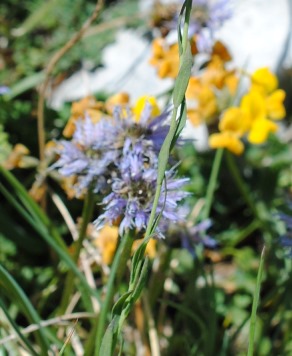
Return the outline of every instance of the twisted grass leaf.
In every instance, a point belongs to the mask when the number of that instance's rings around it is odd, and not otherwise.
[[[117,332],[117,338],[121,331],[124,322],[128,316],[133,306],[140,296],[145,285],[147,280],[149,267],[149,259],[146,257],[142,265],[141,273],[135,286],[133,291],[129,296],[125,303],[125,306],[123,310],[119,319],[119,324]]]
[[[182,130],[185,119],[185,110],[183,106],[177,119],[179,106],[184,102],[185,97],[185,93],[191,73],[192,61],[192,56],[188,39],[188,27],[192,2],[191,0],[186,0],[183,5],[182,14],[186,8],[185,15],[185,19],[183,36],[179,35],[180,57],[180,68],[178,76],[176,80],[173,95],[173,99],[174,107],[171,119],[170,128],[161,148],[159,155],[158,173],[157,180],[157,186],[150,216],[143,243],[135,253],[132,260],[131,277],[128,291],[131,292],[124,304],[121,316],[119,319],[119,326],[118,330],[112,328],[107,330],[107,335],[105,335],[102,344],[106,345],[110,347],[112,342],[116,342],[118,336],[121,330],[123,323],[130,312],[136,300],[139,298],[147,280],[149,260],[147,258],[143,261],[145,251],[147,244],[159,221],[161,214],[157,216],[156,212],[160,196],[171,149],[174,145],[175,141],[178,137],[178,133]],[[116,315],[113,320],[117,319]],[[106,339],[111,341],[106,342]],[[114,351],[112,346],[111,351]],[[131,291],[134,285],[133,291]]]
[[[193,61],[190,44],[191,43],[187,42],[186,47],[182,55],[179,73],[177,79],[176,78],[173,94],[173,103],[175,107],[179,107],[182,102],[183,102],[191,73],[191,69],[192,67]]]
[[[114,352],[115,344],[116,346],[117,331],[118,327],[119,317],[115,316],[110,323],[108,327],[102,340],[101,346],[99,351],[99,355],[102,356],[112,356]]]
[[[0,264],[0,282],[1,290],[6,294],[8,298],[12,299],[20,308],[27,318],[30,323],[34,323],[39,324],[40,318],[37,312],[27,297],[24,292],[14,279],[4,267]],[[46,331],[40,328],[36,333],[36,337],[38,344],[41,349],[41,355],[46,355],[50,347],[47,335],[48,335]]]

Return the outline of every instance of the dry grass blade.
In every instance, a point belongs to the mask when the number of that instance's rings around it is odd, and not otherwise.
[[[41,328],[47,327],[53,325],[58,325],[62,324],[71,320],[76,320],[90,318],[95,318],[97,314],[83,312],[79,313],[69,314],[58,317],[44,321],[40,321],[40,323],[38,324],[33,324],[22,330],[23,335],[31,333]],[[2,345],[8,342],[19,338],[17,334],[13,334],[1,339],[0,340],[0,345]]]

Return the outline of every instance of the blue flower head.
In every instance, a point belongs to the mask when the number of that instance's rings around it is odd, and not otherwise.
[[[94,124],[88,115],[82,120],[77,121],[75,131],[71,141],[61,140],[57,152],[60,156],[59,160],[54,164],[52,168],[59,168],[59,173],[65,177],[76,176],[76,182],[74,186],[77,196],[81,195],[90,187],[96,192],[105,192],[111,182],[111,178],[117,175],[116,171],[123,156],[132,150],[147,152],[148,160],[156,160],[159,151],[169,129],[167,121],[168,117],[168,113],[166,112],[154,118],[151,117],[151,106],[146,104],[138,123],[134,118],[130,109],[126,110],[118,106],[115,108],[113,117],[105,117]]]
[[[103,200],[104,212],[95,222],[97,227],[102,226],[107,223],[112,224],[118,219],[121,219],[119,230],[121,235],[127,230],[134,229],[138,232],[145,232],[153,204],[156,189],[157,171],[157,160],[149,159],[145,153],[139,149],[136,151],[126,152],[121,161],[118,168],[120,175],[113,180],[112,187],[112,192]],[[180,190],[188,180],[175,178],[176,170],[170,170],[165,173],[166,178],[158,204],[157,211],[157,215],[161,213],[163,219],[178,221],[184,218],[178,212],[178,203],[189,194]]]

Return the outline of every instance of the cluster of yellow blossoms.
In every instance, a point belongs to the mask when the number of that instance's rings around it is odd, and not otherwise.
[[[230,54],[224,45],[218,40],[214,45],[209,59],[205,64],[204,68],[200,72],[198,76],[192,76],[191,75],[186,93],[188,112],[188,117],[192,124],[196,126],[204,122],[208,124],[214,123],[217,119],[219,115],[229,104],[236,92],[239,80],[236,70],[227,69],[227,65],[231,58]]]
[[[209,126],[216,123],[220,117],[219,132],[211,134],[209,138],[209,144],[211,148],[225,148],[237,155],[241,154],[245,148],[241,139],[245,137],[251,144],[260,144],[266,141],[270,133],[276,132],[278,127],[275,121],[283,119],[285,115],[285,109],[283,103],[285,96],[285,92],[278,88],[278,81],[275,75],[267,68],[260,68],[250,75],[235,69],[229,69],[229,63],[232,58],[226,47],[220,41],[216,41],[208,59],[196,77],[191,75],[186,93],[188,118],[194,126],[205,123]],[[178,75],[179,64],[178,43],[168,45],[165,39],[158,38],[153,41],[151,64],[157,69],[157,73],[160,78],[174,78]],[[240,78],[246,76],[250,79],[250,87],[248,92],[242,96],[238,105],[234,106],[237,100]],[[196,37],[190,39],[193,55],[197,54]]]
[[[130,101],[130,97],[126,92],[121,92],[109,97],[105,102],[98,101],[92,96],[88,96],[84,98],[79,101],[72,103],[71,111],[71,115],[63,131],[63,135],[68,138],[72,136],[75,130],[75,124],[77,120],[84,119],[86,114],[88,114],[90,118],[94,123],[99,121],[103,117],[112,116],[114,107],[118,105],[118,106],[127,110],[130,106],[135,119],[138,121],[147,101],[152,105],[152,117],[158,116],[161,112],[156,100],[153,96],[146,95],[139,98],[137,100],[131,108]]]
[[[155,38],[152,43],[152,56],[148,62],[157,69],[157,73],[160,78],[170,78],[174,79],[178,75],[179,67],[179,48],[178,43],[169,44],[165,38]],[[196,44],[195,37],[190,40],[192,54],[194,55],[198,52]]]
[[[224,111],[219,123],[219,133],[212,134],[209,139],[209,144],[211,148],[225,148],[237,155],[241,154],[244,150],[244,146],[241,140],[245,135],[248,141],[253,144],[260,144],[265,142],[270,134],[277,131],[277,125],[275,121],[283,119],[285,115],[285,109],[283,103],[285,96],[285,92],[278,88],[278,81],[275,75],[267,68],[260,68],[253,73],[250,77],[250,89],[240,100],[239,106],[230,107]]]

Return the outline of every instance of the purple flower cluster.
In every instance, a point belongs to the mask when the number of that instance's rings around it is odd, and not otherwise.
[[[102,202],[105,207],[105,211],[96,221],[97,226],[102,225],[106,222],[112,223],[119,217],[123,216],[119,229],[121,236],[126,230],[136,228],[139,232],[146,229],[153,203],[156,188],[157,170],[157,164],[154,164],[153,158],[149,160],[148,155],[141,150],[133,150],[135,151],[125,152],[119,166],[120,170],[118,178],[113,178],[112,191]],[[184,218],[179,212],[177,203],[187,196],[187,192],[179,191],[189,179],[175,179],[175,170],[170,170],[165,173],[166,177],[165,187],[163,186],[157,209],[157,214],[161,213],[163,218],[173,221],[178,221]]]
[[[191,35],[197,35],[197,47],[200,52],[209,52],[212,47],[212,45],[214,38],[214,32],[220,28],[226,20],[227,20],[232,16],[231,1],[229,0],[193,0],[192,4],[192,8],[190,25],[189,30]]]
[[[61,140],[59,146],[58,153],[60,157],[53,167],[58,168],[60,174],[67,177],[76,176],[76,182],[74,186],[77,195],[82,195],[88,188],[105,196],[102,201],[104,212],[96,221],[96,226],[100,227],[107,223],[112,224],[120,219],[120,232],[121,236],[128,228],[143,232],[147,225],[150,215],[156,189],[158,162],[158,154],[169,129],[167,112],[154,118],[151,115],[151,106],[146,104],[139,121],[135,120],[130,110],[118,107],[114,111],[112,118],[103,118],[94,124],[88,116],[83,120],[77,122],[76,129],[71,141]],[[177,179],[175,170],[171,169],[165,173],[166,179],[158,205],[157,214],[161,213],[163,218],[178,221],[184,217],[177,213],[177,203],[188,195],[180,190],[188,179]]]

